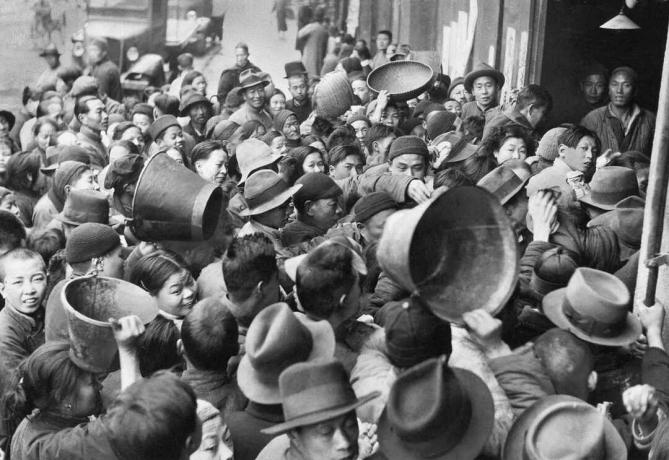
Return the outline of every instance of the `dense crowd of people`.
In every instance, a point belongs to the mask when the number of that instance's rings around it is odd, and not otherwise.
[[[208,82],[188,52],[178,56],[178,72],[166,86],[146,91],[142,100],[124,98],[119,69],[110,59],[105,38],[88,37],[86,63],[61,64],[58,48],[49,45],[41,54],[49,68],[23,92],[20,112],[0,111],[0,448],[5,459],[390,459],[669,459],[669,359],[662,340],[663,305],[640,305],[632,312],[655,120],[654,114],[636,104],[637,74],[630,66],[608,70],[593,62],[580,77],[582,97],[571,124],[547,126],[553,95],[535,83],[516,90],[511,101],[499,105],[505,75],[483,62],[461,77],[436,74],[418,97],[406,100],[386,88],[370,88],[367,77],[390,63],[413,60],[411,46],[394,43],[391,31],[378,31],[373,56],[366,42],[328,28],[323,7],[298,11],[300,61],[285,63],[285,75],[269,75],[251,60],[247,44],[235,45],[235,65],[222,71],[218,82]],[[174,208],[184,208],[196,231],[197,190],[204,186],[221,199],[205,238],[180,238]],[[164,210],[163,234],[147,233],[138,212],[147,200]],[[274,85],[285,77],[288,95]],[[285,15],[285,2],[277,2],[277,16]],[[111,294],[95,291],[103,280]]]

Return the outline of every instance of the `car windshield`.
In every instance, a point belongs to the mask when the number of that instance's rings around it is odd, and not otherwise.
[[[89,4],[90,8],[95,8],[114,9],[136,11],[143,11],[148,9],[148,4],[149,0],[90,0]]]

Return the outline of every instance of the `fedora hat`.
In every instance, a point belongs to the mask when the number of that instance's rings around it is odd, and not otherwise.
[[[505,82],[505,78],[502,73],[491,66],[485,63],[480,63],[475,66],[473,70],[465,76],[463,83],[466,90],[471,93],[472,92],[473,84],[476,79],[480,77],[487,76],[492,78],[496,81],[499,88],[503,87]]]
[[[107,197],[104,193],[92,190],[80,190],[72,189],[67,197],[62,212],[56,215],[55,218],[60,221],[67,224],[77,226],[88,222],[95,223],[108,224],[109,220],[109,204]]]
[[[57,56],[57,57],[61,56],[61,54],[58,50],[56,45],[54,43],[50,43],[41,51],[39,55],[40,57],[53,56]]]
[[[379,264],[389,277],[409,292],[420,297],[437,317],[452,323],[462,324],[462,313],[481,308],[494,315],[505,305],[515,288],[519,271],[516,236],[506,212],[496,197],[480,187],[456,187],[435,198],[408,210],[397,211],[389,217],[378,246],[377,255]],[[471,290],[472,280],[486,280]]]
[[[450,150],[446,158],[442,163],[454,163],[466,160],[472,156],[477,152],[478,148],[477,146],[467,142],[463,134],[454,131],[450,131],[439,135],[430,141],[429,145],[441,153],[445,148]]]
[[[301,313],[293,313],[286,303],[276,303],[265,308],[254,318],[247,332],[245,344],[246,351],[238,367],[237,376],[239,387],[247,398],[254,402],[264,404],[280,404],[279,376],[283,370],[296,363],[321,359],[329,359],[334,356],[335,338],[332,328],[328,322],[311,320]]]
[[[282,157],[279,153],[273,153],[269,146],[259,139],[252,138],[244,141],[236,147],[236,155],[241,175],[240,184],[243,184],[251,173],[260,168],[271,165]]]
[[[307,75],[308,72],[301,61],[291,61],[284,65],[285,74],[286,74],[284,78],[290,78],[291,76],[302,75]]]
[[[491,171],[478,181],[477,186],[486,189],[496,197],[503,206],[524,188],[531,177],[530,169],[513,168],[509,165],[503,164]]]
[[[615,460],[623,460],[627,458],[627,448],[613,424],[593,407],[575,397],[564,395],[549,395],[536,402],[519,416],[511,427],[503,449],[502,460],[540,460],[570,458],[579,458]]]
[[[621,242],[626,246],[635,250],[640,248],[643,224],[645,201],[641,197],[635,196],[630,196],[620,201],[616,204],[614,209],[595,218],[588,222],[587,227],[604,226],[611,228],[616,234]]]
[[[279,386],[283,411],[285,422],[260,431],[265,434],[274,435],[282,434],[296,427],[312,425],[344,415],[362,405],[379,396],[379,391],[357,398],[349,382],[349,377],[342,364],[334,359],[302,362],[294,364],[283,371],[279,378]]]
[[[362,255],[363,251],[361,246],[351,238],[343,236],[337,236],[326,240],[318,245],[315,249],[331,245],[340,245],[351,251],[352,255],[352,266],[355,271],[361,275],[367,275],[367,269],[365,261]],[[296,282],[298,268],[301,264],[310,254],[302,254],[285,260],[284,269],[289,278],[294,282]]]
[[[590,183],[590,192],[579,198],[580,201],[596,208],[609,211],[615,209],[617,203],[623,199],[632,196],[639,196],[638,184],[634,170],[625,167],[615,166],[607,166],[599,169],[595,172]]]
[[[240,77],[240,82],[239,87],[244,90],[260,85],[264,87],[270,84],[270,82],[263,78],[261,74],[253,71],[252,69],[248,69],[241,72]]]
[[[480,453],[492,430],[494,419],[494,406],[491,394],[484,382],[472,372],[462,369],[448,367],[445,355],[421,363],[400,374],[391,389],[386,407],[378,423],[378,435],[381,452],[390,460],[437,459],[473,459]]]
[[[248,179],[244,188],[244,197],[249,207],[240,212],[240,215],[244,217],[262,214],[278,207],[282,205],[291,198],[294,193],[302,187],[300,184],[290,187],[276,172],[269,170],[260,170],[253,173]]]
[[[180,115],[183,117],[187,116],[189,110],[193,105],[202,103],[206,105],[210,108],[212,107],[212,103],[204,96],[198,92],[194,91],[190,91],[185,94],[180,107]]]
[[[542,302],[544,313],[556,326],[569,331],[581,339],[591,343],[608,346],[620,346],[630,344],[638,338],[642,331],[641,323],[629,310],[630,294],[624,283],[612,274],[590,268],[580,267],[575,270],[566,287],[551,292],[544,297]]]

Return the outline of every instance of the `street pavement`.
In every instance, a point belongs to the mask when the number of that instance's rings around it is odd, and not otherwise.
[[[296,20],[287,20],[288,30],[284,39],[279,39],[276,22],[276,15],[271,11],[273,2],[269,0],[231,0],[229,9],[225,17],[221,47],[205,57],[196,59],[195,68],[203,72],[209,84],[208,89],[209,94],[215,94],[220,74],[223,70],[234,65],[234,48],[237,43],[244,42],[249,46],[250,61],[272,76],[276,87],[287,93],[286,80],[282,78],[284,74],[284,63],[300,59],[300,54],[295,49],[296,27]]]

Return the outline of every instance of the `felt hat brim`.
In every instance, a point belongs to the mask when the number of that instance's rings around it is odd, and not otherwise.
[[[463,369],[452,368],[461,386],[467,393],[471,402],[472,413],[469,425],[457,444],[446,452],[428,457],[432,460],[455,460],[476,458],[481,451],[492,431],[494,420],[494,404],[489,390],[484,382],[474,374]],[[378,438],[381,449],[388,459],[423,460],[427,457],[423,456],[416,447],[398,437],[394,429],[389,422],[387,415],[387,409],[384,409],[378,424]],[[451,423],[461,423],[453,419]]]
[[[281,404],[281,399],[278,378],[272,382],[266,382],[258,371],[253,367],[247,354],[244,355],[237,369],[237,377],[240,389],[245,396],[251,401],[262,404]],[[312,361],[320,359],[331,359],[334,355],[336,342],[333,330],[329,323],[324,320],[313,320],[301,313],[294,313],[297,318],[309,331],[313,340],[313,345],[307,361]]]
[[[579,198],[579,201],[588,205],[602,210],[609,211],[616,209],[616,203],[612,204],[606,204],[594,201],[590,193],[589,193]]]
[[[257,207],[253,208],[249,208],[242,210],[239,214],[243,217],[247,217],[262,214],[278,207],[282,205],[291,198],[294,193],[301,188],[300,184],[291,187],[278,195],[274,197],[269,201],[264,203]]]
[[[587,342],[599,345],[610,346],[622,346],[631,344],[642,334],[642,327],[638,319],[631,313],[627,313],[625,328],[616,337],[600,337],[587,334],[572,324],[564,313],[563,306],[563,301],[566,294],[567,288],[562,288],[549,293],[543,298],[542,305],[544,313],[548,318],[552,322],[561,329],[569,331],[577,337]]]
[[[272,153],[267,162],[261,163],[263,164],[254,165],[247,174],[243,174],[240,179],[239,185],[243,184],[247,180],[250,173],[254,172],[258,169],[262,168],[262,167],[270,165],[282,158],[282,155],[278,153]]]
[[[245,84],[247,85],[240,85],[241,90],[244,91],[244,90],[257,86],[261,85],[260,86],[264,87],[268,86],[271,82],[264,80],[259,80],[261,81],[257,81],[250,83]]]
[[[261,433],[277,436],[298,427],[311,425],[332,419],[348,413],[355,409],[380,396],[380,392],[376,391],[357,399],[352,403],[304,415],[266,429],[262,429]]]
[[[526,410],[516,419],[509,432],[503,449],[502,460],[515,460],[525,458],[524,449],[526,437],[530,427],[538,416],[547,409],[556,404],[563,403],[577,403],[582,404],[583,400],[567,395],[551,395],[543,398],[535,403]],[[605,435],[604,436],[606,447],[607,459],[614,460],[624,460],[627,456],[627,449],[624,444],[614,425],[607,419],[604,426]]]
[[[480,70],[474,71],[467,74],[464,80],[464,86],[467,91],[471,93],[472,91],[474,81],[478,78],[483,76],[487,76],[493,78],[497,83],[500,88],[504,86],[505,80],[503,73],[495,69],[482,69]]]

